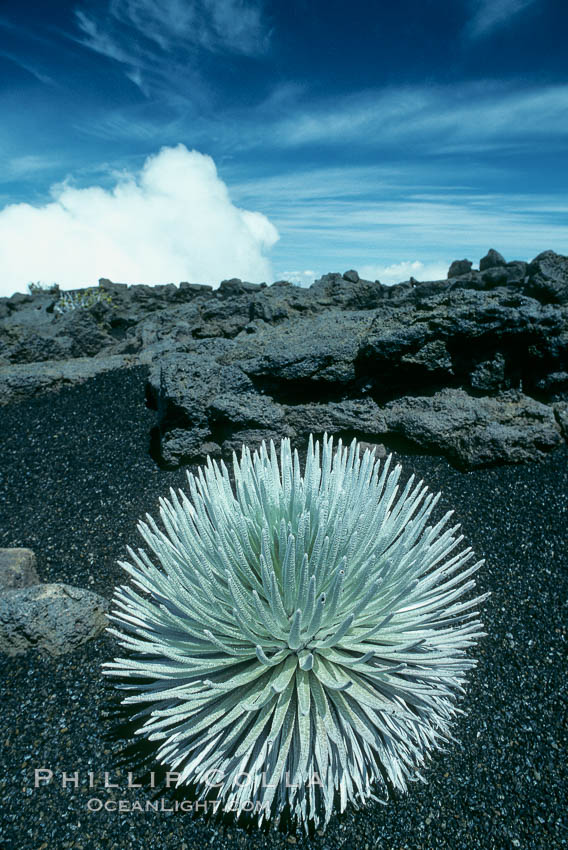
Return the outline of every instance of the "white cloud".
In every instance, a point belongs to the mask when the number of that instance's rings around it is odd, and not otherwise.
[[[449,266],[449,262],[424,263],[415,259],[415,261],[405,261],[389,265],[363,265],[358,271],[361,278],[368,280],[379,280],[384,284],[393,284],[408,280],[412,277],[419,281],[428,281],[445,279]]]
[[[380,264],[366,264],[359,266],[357,270],[361,279],[370,281],[379,280],[384,284],[390,285],[409,280],[411,276],[420,281],[427,281],[445,279],[450,262],[425,263],[416,261],[405,261],[390,265]],[[304,287],[308,287],[320,276],[326,272],[317,273],[311,269],[306,270],[284,271],[278,277]]]
[[[509,21],[511,18],[535,3],[535,0],[474,0],[473,4],[475,11],[467,26],[468,35],[473,38],[477,38],[486,34]]]
[[[300,286],[309,287],[318,276],[315,271],[311,269],[299,270],[283,271],[278,275],[278,279],[288,281]]]
[[[110,192],[97,186],[77,190],[66,182],[52,188],[53,201],[42,207],[20,204],[9,205],[0,211],[0,257],[2,296],[25,290],[29,281],[58,282],[63,289],[96,284],[99,276],[130,283],[159,283],[186,280],[217,285],[223,278],[236,277],[256,282],[273,280],[266,253],[278,239],[278,231],[263,214],[238,208],[232,203],[226,186],[218,176],[213,159],[180,146],[164,149],[148,158],[139,175],[125,174]]]

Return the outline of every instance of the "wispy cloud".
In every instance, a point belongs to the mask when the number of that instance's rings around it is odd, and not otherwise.
[[[56,85],[54,80],[40,68],[35,64],[26,60],[21,57],[3,49],[0,49],[0,56],[2,56],[9,60],[24,70],[35,78],[40,82],[44,84],[53,86]]]
[[[343,154],[345,147],[382,156],[382,162],[400,159],[401,149],[410,157],[418,155],[490,154],[502,151],[543,151],[565,146],[568,138],[568,83],[518,87],[518,83],[487,80],[440,85],[393,86],[334,97],[315,97],[308,89],[297,86],[278,87],[253,109],[230,105],[223,110],[222,119],[211,107],[207,92],[202,91],[202,108],[198,108],[201,81],[197,80],[196,88],[191,88],[192,104],[184,93],[170,89],[162,102],[153,101],[147,110],[144,104],[131,105],[112,112],[106,109],[85,127],[86,132],[110,138],[128,137],[131,123],[134,135],[171,142],[190,137],[192,144],[214,146],[225,155],[241,156],[246,151],[261,151],[263,159],[281,150],[288,151],[313,148]]]
[[[318,144],[328,146],[347,144],[382,149],[404,143],[405,147],[439,152],[450,146],[456,153],[462,145],[488,145],[495,149],[520,143],[525,145],[532,139],[552,141],[568,136],[568,85],[564,84],[519,88],[515,85],[492,81],[477,81],[455,85],[409,86],[372,91],[306,104],[273,126],[259,129],[258,143],[263,142],[268,132],[285,147],[300,147]]]
[[[58,161],[55,157],[36,154],[31,154],[12,157],[4,163],[2,173],[0,177],[0,183],[15,180],[21,180],[45,171],[52,169],[58,165]]]
[[[278,186],[274,178],[229,182],[235,203],[261,208],[278,229],[281,239],[271,255],[277,274],[307,285],[311,282],[302,270],[313,270],[315,278],[325,272],[356,268],[362,277],[393,283],[413,276],[420,281],[444,276],[452,260],[466,256],[476,263],[491,247],[498,249],[509,259],[530,259],[546,247],[566,254],[568,242],[568,203],[560,193],[487,190],[487,186],[507,185],[507,175],[502,168],[484,166],[469,174],[471,184],[467,185],[462,168],[448,164],[444,171],[426,171],[421,163],[408,162],[390,169],[356,166],[289,173]]]
[[[265,22],[261,6],[258,0],[163,0],[158,4],[152,0],[111,0],[102,15],[100,7],[80,8],[75,11],[77,25],[80,31],[79,42],[102,55],[123,64],[128,77],[147,96],[176,87],[175,83],[186,82],[192,75],[196,78],[196,59],[199,49],[214,53],[238,54],[252,56],[264,53],[269,44],[270,32]]]
[[[522,12],[535,4],[536,0],[472,0],[473,15],[468,22],[466,30],[469,37],[476,39],[486,35],[505,24]]]
[[[152,145],[175,143],[184,135],[180,131],[175,118],[160,116],[162,120],[157,120],[154,112],[151,116],[146,114],[143,105],[130,105],[122,109],[109,108],[104,106],[93,110],[90,115],[74,119],[73,124],[73,129],[83,136],[94,137],[98,139],[114,141],[121,140],[128,141],[145,142]]]
[[[122,48],[111,34],[100,27],[96,20],[85,13],[81,10],[76,10],[75,13],[78,25],[83,34],[82,39],[82,43],[96,52],[106,57],[125,64],[131,65],[135,65],[138,60],[134,53],[130,53]]]
[[[229,52],[255,55],[267,48],[268,34],[264,24],[261,8],[257,0],[164,0],[158,5],[152,0],[111,0],[109,10],[112,17],[122,25],[136,30],[165,51],[180,46],[197,45],[213,52]]]

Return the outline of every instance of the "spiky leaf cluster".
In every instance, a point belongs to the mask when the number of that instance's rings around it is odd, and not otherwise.
[[[112,296],[103,289],[91,288],[87,288],[76,292],[65,292],[61,294],[54,306],[54,312],[62,314],[71,312],[77,309],[87,309],[98,303],[104,303],[112,305]]]
[[[122,677],[122,687],[133,692],[123,702],[142,705],[140,734],[159,741],[158,759],[180,774],[179,784],[195,783],[203,798],[215,783],[221,799],[236,811],[260,805],[259,822],[290,806],[291,815],[305,824],[327,823],[337,801],[342,811],[349,800],[357,807],[372,799],[386,798],[389,784],[404,792],[431,750],[449,740],[456,699],[474,662],[465,653],[482,633],[475,609],[481,598],[471,598],[472,576],[479,566],[470,548],[460,550],[459,526],[448,527],[451,511],[433,525],[427,524],[438,499],[412,477],[399,492],[400,466],[391,469],[390,456],[382,466],[368,450],[361,456],[355,440],[348,449],[324,436],[322,448],[310,438],[304,475],[287,439],[281,442],[280,463],[273,443],[253,454],[244,446],[240,462],[233,456],[235,491],[225,466],[209,460],[196,476],[188,473],[189,497],[181,490],[159,501],[163,531],[150,516],[138,528],[160,565],[156,567],[144,550],[128,550],[132,561],[121,564],[133,580],[115,592],[112,630],[131,653],[104,666],[107,674]]]

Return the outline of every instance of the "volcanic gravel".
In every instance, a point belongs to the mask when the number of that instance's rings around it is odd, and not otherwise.
[[[568,451],[562,448],[538,464],[463,472],[454,469],[441,457],[395,455],[407,475],[414,472],[443,496],[436,516],[453,507],[468,544],[488,563],[478,572],[478,592],[492,591],[481,612],[487,634],[475,651],[480,663],[471,676],[454,734],[458,741],[435,755],[424,773],[428,784],[412,783],[408,794],[333,817],[326,831],[308,838],[300,831],[263,831],[252,825],[237,825],[230,816],[211,818],[178,811],[87,811],[88,800],[142,802],[156,798],[162,808],[174,808],[173,797],[161,795],[146,782],[141,789],[127,789],[127,770],[161,769],[141,747],[131,747],[135,736],[119,712],[116,688],[101,676],[100,665],[120,652],[113,638],[105,634],[71,654],[55,659],[30,652],[13,660],[1,655],[1,702],[0,847],[6,850],[169,848],[281,848],[415,850],[422,848],[559,848],[568,846],[566,642],[567,606],[566,534],[568,495]],[[40,578],[83,586],[111,599],[114,585],[127,580],[117,561],[127,558],[126,545],[143,545],[135,524],[148,512],[157,517],[158,496],[167,496],[170,487],[186,486],[185,470],[162,471],[149,455],[150,435],[156,415],[144,405],[145,366],[101,375],[85,383],[0,409],[0,547],[28,547],[36,552]],[[36,767],[53,770],[52,784],[33,788]],[[62,772],[79,773],[79,787],[62,787]],[[104,770],[117,788],[104,789]],[[88,788],[90,770],[96,787]]]

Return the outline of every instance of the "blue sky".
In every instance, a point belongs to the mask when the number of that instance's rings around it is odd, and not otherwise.
[[[365,277],[391,282],[408,278],[431,279],[444,274],[451,260],[467,256],[475,262],[492,246],[511,259],[529,259],[544,248],[568,254],[568,56],[566,50],[568,7],[560,0],[377,0],[281,0],[98,0],[50,3],[3,0],[0,15],[0,295],[24,290],[29,280],[58,281],[65,288],[94,284],[100,275],[133,283],[188,279],[217,284],[225,276],[270,281],[284,277],[308,284],[321,273],[357,268]]]

